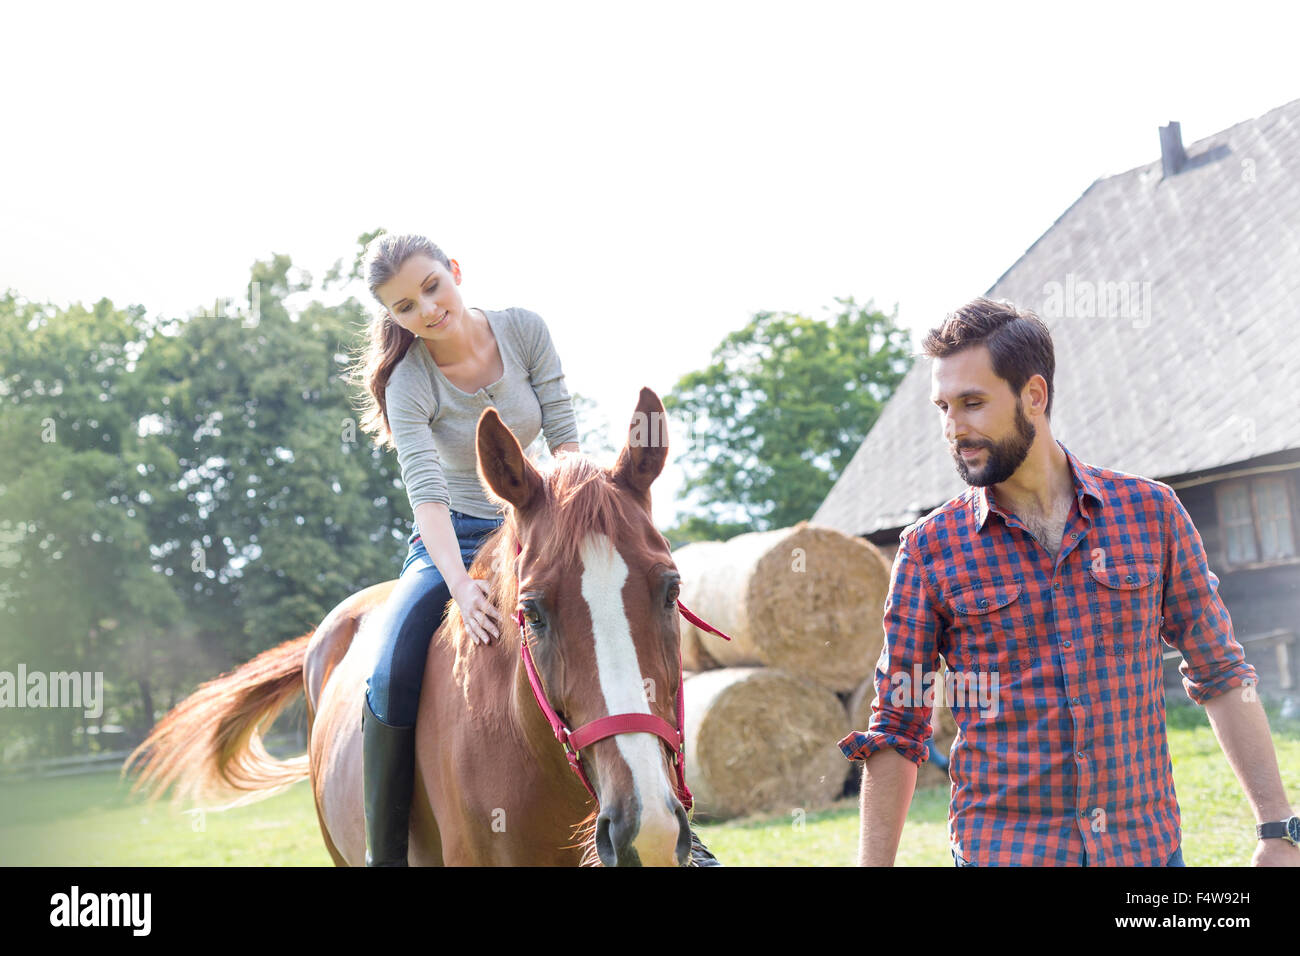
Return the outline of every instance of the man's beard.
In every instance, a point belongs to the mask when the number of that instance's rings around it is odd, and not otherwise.
[[[959,474],[970,486],[985,487],[1001,483],[1009,479],[1019,468],[1027,456],[1036,434],[1033,424],[1024,416],[1022,403],[1018,400],[1016,408],[1015,431],[1010,437],[992,445],[980,443],[964,447],[984,448],[984,463],[972,469],[961,456],[959,448],[953,452]]]

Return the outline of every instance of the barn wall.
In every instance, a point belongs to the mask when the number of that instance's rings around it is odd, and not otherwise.
[[[1239,639],[1280,628],[1287,628],[1300,634],[1300,562],[1281,563],[1271,567],[1231,571],[1225,570],[1215,494],[1218,483],[1208,483],[1178,490],[1178,496],[1191,517],[1204,543],[1210,568],[1220,579],[1219,594],[1232,619],[1234,633]],[[1271,650],[1253,650],[1247,646],[1247,658],[1259,673],[1262,691],[1271,696],[1282,694],[1300,695],[1300,642],[1292,645],[1290,665],[1292,686],[1289,691],[1283,689],[1275,652]],[[1288,476],[1292,484],[1293,501],[1300,501],[1300,472],[1291,472]],[[1300,516],[1293,513],[1293,525]]]

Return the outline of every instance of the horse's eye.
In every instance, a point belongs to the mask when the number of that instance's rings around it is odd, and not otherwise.
[[[674,582],[669,586],[666,598],[666,606],[670,608],[674,607],[678,599],[680,592],[680,582]]]
[[[542,623],[542,616],[535,604],[530,603],[522,606],[521,609],[524,621],[531,628],[536,629],[541,627]]]

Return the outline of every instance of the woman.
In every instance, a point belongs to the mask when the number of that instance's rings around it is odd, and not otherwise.
[[[448,599],[455,599],[474,642],[488,643],[500,634],[501,617],[488,599],[487,582],[471,578],[467,571],[482,540],[503,522],[497,506],[488,499],[476,472],[476,424],[483,409],[492,405],[526,448],[542,430],[553,454],[578,450],[576,421],[558,357],[542,318],[525,309],[490,311],[465,308],[458,289],[463,277],[458,263],[421,235],[384,235],[371,241],[365,256],[365,277],[372,294],[387,311],[370,327],[368,347],[357,371],[367,387],[362,430],[374,433],[381,447],[394,447],[416,523],[402,571],[383,612],[381,645],[368,683],[363,715],[363,772],[368,866],[406,866],[410,802],[413,790],[415,722],[429,639],[441,621]]]

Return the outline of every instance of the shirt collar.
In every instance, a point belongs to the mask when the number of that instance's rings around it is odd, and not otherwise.
[[[1092,516],[1085,505],[1084,496],[1093,498],[1099,505],[1104,505],[1106,501],[1101,484],[1093,468],[1075,457],[1060,440],[1056,439],[1057,443],[1065,453],[1069,464],[1079,505],[1080,514],[1091,520]],[[969,486],[968,499],[977,531],[982,530],[991,510],[1003,515],[1004,519],[1008,516],[1000,507],[990,503],[987,487]]]

